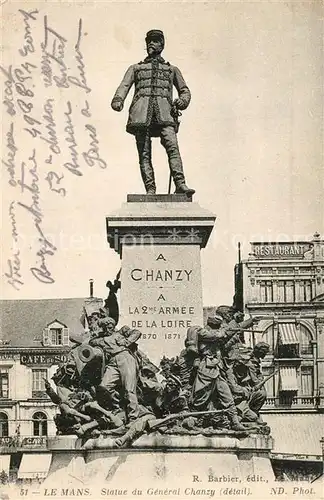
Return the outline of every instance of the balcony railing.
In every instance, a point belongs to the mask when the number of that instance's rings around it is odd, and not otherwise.
[[[280,409],[301,408],[316,408],[317,404],[316,397],[312,396],[297,396],[293,397],[285,396],[279,397],[268,397],[264,405],[263,409],[280,408]]]

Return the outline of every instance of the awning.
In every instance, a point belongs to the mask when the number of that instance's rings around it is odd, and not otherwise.
[[[297,376],[296,367],[280,367],[280,391],[298,391]]]
[[[0,474],[3,470],[9,477],[10,461],[10,455],[0,455]]]
[[[262,416],[267,422],[271,430],[271,435],[274,440],[272,453],[276,454],[280,454],[310,455],[314,455],[321,459],[322,453],[320,441],[323,435],[324,423],[324,414],[316,413],[270,413],[262,412]]]
[[[18,472],[18,479],[29,479],[46,478],[51,464],[52,454],[46,453],[40,454],[28,453],[24,453],[22,458]]]
[[[280,344],[285,345],[298,344],[299,342],[297,334],[296,325],[293,323],[279,323],[279,334]]]

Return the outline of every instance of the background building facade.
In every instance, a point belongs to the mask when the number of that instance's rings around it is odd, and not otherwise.
[[[8,473],[9,469],[14,472],[19,469],[18,477],[23,478],[24,474],[20,469],[30,462],[30,458],[23,459],[23,450],[46,451],[49,437],[57,435],[54,417],[58,410],[56,405],[52,403],[45,390],[45,379],[55,388],[51,378],[59,366],[66,361],[71,345],[71,337],[84,332],[84,322],[85,310],[90,314],[92,310],[102,306],[103,300],[91,297],[87,299],[79,298],[36,300],[22,300],[18,301],[8,300],[1,301],[0,382],[0,453],[4,453],[0,461],[0,467]],[[33,471],[28,472],[29,476],[37,474],[40,479],[46,472],[46,468],[42,471],[48,455],[38,455],[34,454]],[[41,470],[37,472],[37,456]]]
[[[324,241],[316,233],[311,241],[265,243],[253,242],[248,258],[238,263],[235,269],[235,291],[234,304],[241,305],[246,313],[260,318],[258,325],[254,327],[254,332],[246,334],[245,341],[250,347],[261,340],[270,344],[270,351],[263,364],[264,375],[274,375],[266,384],[268,398],[263,411],[264,417],[272,428],[277,456],[281,455],[296,459],[302,456],[307,460],[321,459],[320,439],[323,434],[324,390]]]

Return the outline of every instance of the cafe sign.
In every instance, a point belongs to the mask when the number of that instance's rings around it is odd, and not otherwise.
[[[23,365],[39,365],[44,366],[59,365],[67,361],[67,353],[20,353],[20,363]]]
[[[313,247],[313,245],[309,243],[287,242],[289,243],[252,243],[252,253],[254,257],[261,259],[304,259],[305,253],[310,251]]]
[[[18,448],[28,449],[32,449],[47,448],[47,436],[38,436],[22,437],[14,436],[12,437],[0,437],[0,448],[13,448],[20,449]]]

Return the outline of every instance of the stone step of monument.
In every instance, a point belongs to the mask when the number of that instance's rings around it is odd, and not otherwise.
[[[192,202],[192,195],[180,194],[127,194],[127,202],[149,202],[153,203],[166,202]]]

